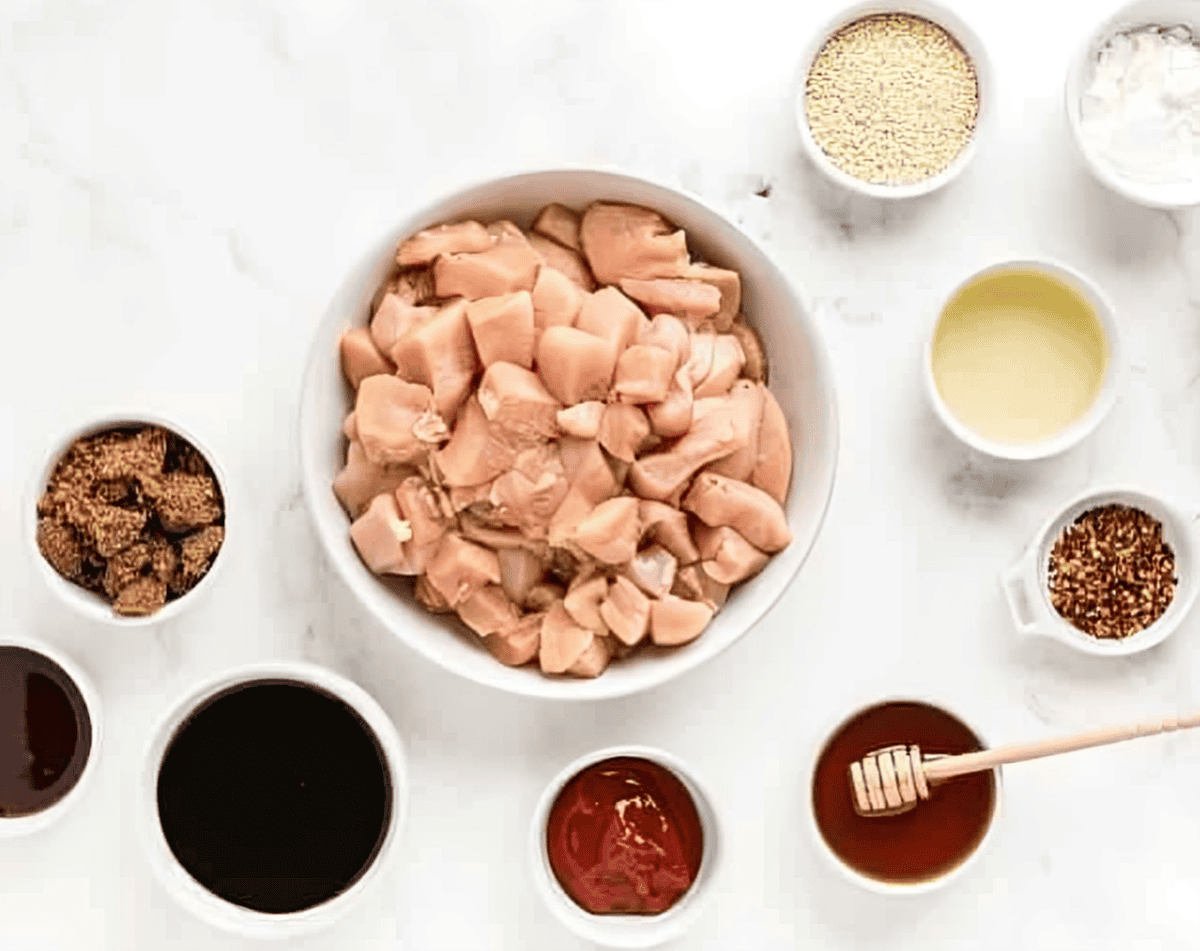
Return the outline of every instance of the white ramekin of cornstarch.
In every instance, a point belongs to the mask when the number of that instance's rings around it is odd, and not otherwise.
[[[933,192],[960,174],[978,149],[981,131],[992,113],[990,64],[979,37],[956,13],[924,0],[904,0],[894,3],[865,2],[848,7],[814,34],[802,56],[802,73],[795,104],[802,142],[813,163],[832,180],[852,191],[878,198],[908,198]]]

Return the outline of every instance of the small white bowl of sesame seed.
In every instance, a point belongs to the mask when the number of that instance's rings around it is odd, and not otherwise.
[[[979,36],[958,14],[928,0],[869,0],[847,7],[815,33],[804,50],[795,107],[802,145],[811,162],[823,173],[845,189],[867,196],[891,200],[930,194],[957,177],[970,162],[994,110],[990,60]]]

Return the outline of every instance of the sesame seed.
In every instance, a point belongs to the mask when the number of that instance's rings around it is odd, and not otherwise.
[[[805,101],[808,124],[816,143],[840,170],[872,184],[914,184],[945,171],[973,137],[979,108],[978,81],[973,63],[957,41],[943,28],[923,18],[906,14],[879,14],[856,20],[834,33],[817,54],[806,78]]]

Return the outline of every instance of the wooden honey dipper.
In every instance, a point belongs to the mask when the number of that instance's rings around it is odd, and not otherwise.
[[[874,751],[849,766],[854,811],[863,816],[878,817],[896,815],[914,808],[921,799],[928,799],[933,785],[956,776],[990,769],[999,766],[1147,736],[1200,726],[1200,712],[1182,717],[1173,717],[1093,730],[1059,738],[1016,744],[961,755],[923,754],[917,745],[895,745]]]

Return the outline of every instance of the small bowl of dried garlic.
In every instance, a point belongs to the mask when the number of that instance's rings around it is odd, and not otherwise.
[[[876,198],[909,198],[934,192],[961,174],[979,148],[980,135],[994,111],[990,61],[978,34],[956,13],[928,0],[867,1],[846,8],[814,34],[801,56],[802,67],[795,107],[802,145],[810,160],[822,173],[849,191]]]

